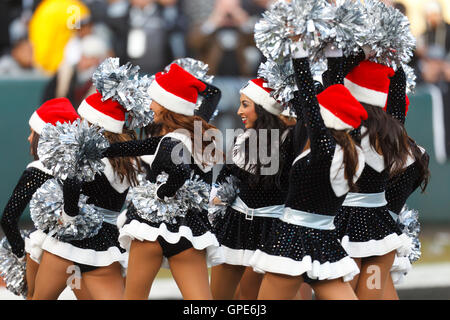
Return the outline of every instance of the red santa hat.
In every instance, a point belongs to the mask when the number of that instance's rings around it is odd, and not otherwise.
[[[47,101],[38,108],[32,115],[29,120],[29,125],[36,133],[40,135],[44,126],[48,123],[50,123],[55,126],[57,122],[63,123],[68,122],[72,122],[78,119],[79,117],[77,113],[71,103],[67,98],[55,98]]]
[[[256,78],[248,81],[246,85],[240,90],[240,93],[245,95],[251,99],[255,103],[263,107],[268,112],[277,116],[281,114],[282,110],[282,107],[270,94],[273,90],[267,87],[267,83],[264,79],[260,78]]]
[[[151,84],[148,90],[151,99],[155,101],[170,111],[188,116],[193,116],[196,105],[198,94],[206,89],[206,85],[191,74],[178,65],[174,63],[170,67],[169,71],[165,73],[160,72],[155,75],[155,79]]]
[[[92,94],[82,101],[78,109],[79,115],[91,123],[99,126],[110,132],[117,133],[122,133],[125,120],[126,109],[117,102],[110,99],[102,102],[102,96],[98,91],[97,93]]]
[[[383,108],[385,107],[389,90],[390,79],[395,73],[392,68],[370,61],[363,61],[350,72],[344,79],[344,84],[358,101]]]
[[[367,112],[362,105],[358,102],[344,85],[340,84],[336,84],[329,87],[316,96],[320,107],[320,112],[326,127],[338,130],[352,130],[357,128],[361,125],[361,121],[368,118]]]

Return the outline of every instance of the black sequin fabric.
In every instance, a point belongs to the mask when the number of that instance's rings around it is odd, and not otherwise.
[[[244,203],[250,208],[259,208],[284,204],[287,196],[287,183],[291,164],[293,159],[292,140],[292,129],[287,129],[286,137],[282,142],[279,151],[280,160],[284,165],[278,169],[282,170],[279,185],[275,183],[267,183],[264,179],[256,180],[252,173],[242,168],[235,164],[224,165],[217,178],[215,183],[220,183],[224,181],[226,177],[232,175],[239,179],[239,196]],[[268,217],[253,217],[253,220],[247,220],[244,214],[228,206],[225,216],[214,226],[214,232],[221,244],[229,248],[238,250],[242,249],[249,250],[255,250],[263,247],[266,240],[267,235],[272,232],[271,228],[274,218]]]
[[[204,82],[206,85],[206,89],[198,94],[203,97],[203,101],[197,110],[195,110],[194,114],[200,117],[207,122],[210,121],[217,107],[221,97],[221,93],[220,89],[208,83]]]
[[[308,59],[293,59],[299,93],[293,103],[296,114],[301,114],[306,124],[311,147],[309,154],[293,163],[289,177],[289,189],[285,206],[294,209],[322,215],[335,216],[346,195],[337,197],[332,188],[330,178],[330,170],[336,146],[336,142],[324,124],[316,97]],[[334,263],[348,256],[340,244],[335,230],[320,230],[287,223],[277,219],[271,234],[262,251],[270,255],[290,258],[296,261],[300,261],[306,256],[310,256],[313,261],[317,261],[322,264],[327,262]]]
[[[25,246],[24,239],[21,237],[18,225],[19,220],[23,212],[29,203],[33,195],[42,184],[49,179],[54,177],[36,168],[30,167],[25,170],[19,180],[13,192],[6,205],[0,222],[3,230],[12,248],[12,252],[18,257],[22,257],[25,252]]]
[[[422,183],[420,170],[418,167],[418,163],[414,162],[407,167],[404,171],[390,179],[386,191],[386,199],[388,202],[388,209],[396,214],[400,213],[408,198],[420,185]],[[424,161],[428,163],[429,159],[429,155],[425,152],[422,156]]]

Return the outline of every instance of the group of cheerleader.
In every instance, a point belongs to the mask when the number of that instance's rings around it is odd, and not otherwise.
[[[236,138],[230,158],[224,164],[218,163],[219,146],[208,156],[209,141],[196,142],[195,123],[201,123],[201,136],[218,129],[209,123],[222,97],[219,88],[196,77],[174,62],[167,71],[156,74],[148,90],[154,120],[143,129],[145,136],[141,139],[126,126],[127,109],[114,99],[105,99],[99,91],[86,98],[76,110],[66,98],[48,100],[32,114],[29,123],[31,130],[29,140],[34,161],[27,166],[4,209],[1,224],[15,257],[26,262],[27,299],[57,299],[66,287],[74,265],[81,275],[77,286],[71,287],[77,299],[148,299],[152,285],[161,267],[169,268],[184,299],[311,299],[312,291],[316,299],[398,299],[393,281],[410,268],[408,253],[411,241],[397,224],[397,217],[410,194],[420,187],[424,190],[428,181],[428,155],[407,133],[404,127],[409,101],[406,95],[406,75],[401,67],[396,70],[368,60],[374,52],[364,46],[348,57],[331,44],[324,49],[328,67],[320,82],[313,79],[308,48],[301,39],[294,38],[291,51],[297,89],[286,113],[284,106],[272,96],[266,80],[261,78],[251,79],[240,91],[240,104],[237,112],[246,129]],[[62,240],[47,230],[37,229],[23,240],[18,225],[19,218],[35,193],[54,173],[39,160],[37,149],[40,134],[47,124],[72,123],[81,118],[101,128],[111,146],[98,154],[105,169],[90,182],[68,177],[62,185],[64,201],[60,224],[70,224],[80,214],[79,199],[82,194],[103,216],[102,226],[94,236],[75,240]],[[144,174],[147,181],[155,184],[163,173],[168,176],[152,196],[169,206],[187,181],[195,179],[211,186],[209,202],[213,218],[208,210],[192,207],[182,212],[171,212],[173,220],[160,219],[162,207],[154,209],[153,216],[143,215],[132,201],[126,202],[128,191],[139,185],[138,175]],[[221,188],[230,183],[237,193],[230,199],[221,198]],[[268,164],[259,149],[270,150],[270,160]],[[262,136],[262,129],[279,134]],[[213,167],[221,170],[213,180]],[[199,96],[203,97],[200,106],[196,105]],[[255,145],[258,152],[250,152]]]

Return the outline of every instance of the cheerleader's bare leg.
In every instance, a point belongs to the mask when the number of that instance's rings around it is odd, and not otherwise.
[[[340,279],[326,280],[313,282],[311,285],[314,291],[317,300],[356,300],[358,299],[349,282],[343,282],[341,277]]]
[[[378,300],[382,299],[387,280],[395,257],[395,251],[394,251],[382,256],[375,256],[362,259],[361,268],[358,284],[356,289],[356,293],[359,299],[364,300]]]
[[[35,285],[35,281],[39,266],[40,265],[30,258],[29,254],[27,254],[26,257],[26,279],[28,291],[27,292],[27,300],[32,300],[34,292]]]
[[[211,289],[214,300],[229,300],[233,299],[235,292],[245,270],[245,266],[236,265],[232,265],[224,263],[211,268]]]
[[[399,300],[399,299],[396,288],[395,287],[391,276],[389,273],[387,281],[386,282],[385,288],[383,294],[382,300]]]
[[[168,259],[171,272],[184,299],[187,300],[208,300],[212,299],[211,290],[209,284],[209,278],[206,260],[205,250],[197,250],[193,248],[189,248],[173,256]]]
[[[261,285],[258,296],[258,300],[292,300],[296,295],[300,287],[303,282],[303,276],[291,276],[282,274],[267,272],[264,276]]]
[[[93,300],[118,300],[123,298],[124,288],[124,278],[122,277],[121,266],[119,262],[115,262],[109,266],[101,267],[92,271],[87,272],[83,273],[82,280],[83,278],[83,284],[86,288],[90,295]]]
[[[312,300],[312,289],[310,285],[304,282],[305,283],[302,283],[299,290],[294,298],[294,300]]]
[[[357,274],[350,282],[351,286],[354,291],[356,291],[357,286],[359,277],[359,274]],[[357,264],[359,269],[361,269],[361,259],[359,258],[353,258],[353,259],[356,263]]]
[[[141,241],[135,240],[131,242],[130,250],[124,297],[124,299],[131,300],[147,300],[150,293],[151,286],[161,266],[163,258],[162,249],[158,242]]]
[[[256,300],[258,295],[259,290],[263,278],[263,274],[254,272],[252,268],[247,267],[240,281],[235,295],[235,299],[244,300]]]
[[[34,293],[33,296],[33,300],[56,300],[65,288],[66,288],[68,279],[70,275],[67,271],[73,264],[73,262],[62,258],[46,251],[44,251],[40,265],[36,276]],[[83,290],[83,286],[80,285],[80,290]]]

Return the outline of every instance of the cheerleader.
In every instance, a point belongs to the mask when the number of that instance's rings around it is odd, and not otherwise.
[[[342,245],[348,253],[360,266],[361,274],[351,283],[359,299],[381,299],[390,270],[393,263],[396,251],[402,252],[408,247],[409,239],[401,231],[390,215],[386,206],[385,192],[389,176],[399,174],[406,162],[409,148],[404,128],[395,120],[383,111],[387,100],[390,78],[395,74],[391,68],[373,62],[363,61],[344,78],[344,83],[353,95],[366,109],[369,116],[360,129],[355,135],[355,139],[360,143],[364,153],[366,165],[360,179],[357,181],[358,193],[353,192],[348,194],[336,219],[336,225],[342,241]],[[376,281],[371,280],[376,272]]]
[[[212,268],[211,275],[211,287],[214,299],[232,299],[234,295],[238,284],[252,255],[264,242],[271,229],[274,219],[282,213],[284,203],[287,193],[287,187],[282,181],[287,181],[290,164],[292,160],[292,136],[291,131],[279,117],[282,110],[281,105],[270,95],[271,89],[266,87],[266,81],[260,78],[251,80],[241,89],[240,104],[237,114],[241,117],[246,129],[235,141],[232,158],[233,163],[224,165],[216,180],[218,185],[226,181],[228,177],[232,176],[238,179],[239,193],[233,203],[228,204],[225,214],[215,222],[214,229],[224,253],[225,263]],[[266,155],[272,158],[265,160],[260,157]],[[220,200],[216,198],[214,202],[220,205]],[[264,137],[262,131],[267,133]]]
[[[347,193],[355,188],[355,183],[364,168],[364,157],[361,150],[355,145],[346,131],[359,127],[362,120],[367,119],[367,113],[343,85],[337,84],[326,89],[316,96],[309,66],[308,53],[301,42],[295,42],[293,61],[297,85],[299,90],[293,105],[299,119],[300,115],[307,126],[309,139],[302,153],[294,160],[289,176],[289,189],[284,211],[281,217],[276,220],[273,231],[263,247],[254,254],[250,263],[255,271],[266,272],[257,299],[292,299],[303,281],[310,283],[318,299],[355,299],[356,297],[348,281],[360,272],[356,264],[340,245],[333,221]]]
[[[259,289],[263,278],[263,274],[254,272],[252,267],[246,267],[238,286],[234,297],[235,299],[246,300],[256,300],[258,295]],[[283,121],[287,128],[293,130],[289,135],[293,135],[292,142],[292,151],[295,157],[295,150],[302,150],[306,142],[307,138],[306,127],[303,123],[297,122],[297,117],[294,112],[289,109],[291,108],[287,108],[282,111],[279,117]],[[302,299],[310,299],[311,295],[311,289],[308,284],[303,284],[300,289],[297,298]],[[315,81],[316,89],[316,94],[322,90],[320,82]],[[267,227],[266,232],[271,231]],[[290,169],[286,168],[287,172]]]
[[[397,221],[398,217],[408,198],[416,189],[420,187],[423,194],[427,186],[430,173],[428,169],[429,155],[421,146],[417,145],[413,139],[408,137],[410,149],[407,161],[402,172],[390,178],[386,190],[386,199],[389,212],[394,220]],[[396,119],[403,125],[405,121],[409,103],[409,99],[406,95],[406,77],[403,69],[400,67],[395,73],[390,82],[389,92],[387,101],[386,112]],[[411,267],[409,258],[396,256],[383,295],[383,299],[390,300],[398,300],[398,296],[395,289],[394,284],[400,281],[404,275]]]
[[[52,174],[39,160],[37,152],[39,137],[44,126],[48,123],[55,125],[57,123],[72,122],[79,118],[79,117],[69,100],[65,98],[57,98],[46,102],[34,112],[29,121],[31,132],[28,138],[30,145],[30,152],[35,161],[31,162],[23,173],[21,177],[5,207],[0,223],[14,254],[20,259],[26,259],[26,267],[27,299],[31,299],[33,295],[35,283],[35,279],[41,258],[42,253],[41,244],[46,235],[43,231],[39,230],[34,231],[25,241],[21,237],[18,225],[19,219],[29,202],[32,196],[41,185],[49,179],[53,178]],[[85,298],[88,296],[86,291],[74,290],[74,292],[78,298]]]
[[[136,207],[132,203],[128,208],[121,230],[119,239],[121,246],[129,251],[129,258],[124,299],[148,299],[152,283],[161,266],[169,267],[184,299],[212,299],[211,293],[207,265],[214,265],[222,262],[218,241],[211,230],[206,211],[191,209],[186,212],[168,212],[176,221],[168,221],[158,218],[162,213],[155,212],[153,221],[141,217]],[[153,179],[163,172],[168,174],[167,182],[158,187],[155,196],[169,205],[177,192],[193,174],[199,177],[201,181],[212,184],[212,168],[214,164],[214,154],[204,156],[207,144],[203,139],[198,149],[193,139],[202,139],[207,129],[217,129],[193,113],[199,92],[206,91],[206,85],[176,64],[172,64],[168,72],[157,74],[149,89],[149,94],[152,100],[151,108],[154,112],[154,124],[161,124],[160,137],[154,137],[131,143],[114,144],[103,154],[108,157],[150,155],[149,160]],[[201,124],[201,138],[194,135],[194,124]]]
[[[92,299],[98,300],[109,299],[121,299],[124,291],[124,281],[121,269],[126,267],[127,255],[118,242],[119,231],[116,225],[116,220],[125,201],[129,187],[137,183],[136,158],[126,158],[110,160],[103,157],[102,161],[105,166],[104,172],[95,175],[95,179],[91,182],[79,183],[77,179],[68,179],[64,181],[63,191],[64,197],[64,208],[62,216],[62,223],[70,223],[79,212],[78,200],[81,193],[88,197],[87,203],[92,204],[103,216],[102,226],[96,235],[82,240],[62,241],[49,236],[44,240],[42,247],[44,251],[40,267],[36,277],[36,287],[33,299],[40,300],[52,300],[57,298],[67,285],[67,280],[72,274],[67,269],[74,265],[81,275],[83,281],[81,285],[85,286]],[[136,139],[135,133],[124,129],[126,110],[117,102],[110,99],[103,102],[101,93],[97,92],[86,98],[77,109],[83,119],[104,129],[104,135],[110,143],[127,141]],[[75,278],[79,273],[75,272]]]

